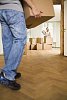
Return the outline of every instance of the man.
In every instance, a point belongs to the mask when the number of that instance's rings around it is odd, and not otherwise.
[[[26,26],[25,22],[23,9],[19,0],[0,0],[0,22],[2,26],[2,34],[3,48],[5,61],[5,65],[2,69],[0,75],[0,84],[4,85],[14,90],[19,90],[21,88],[20,83],[19,85],[16,81],[16,78],[18,78],[22,75],[19,73],[17,73],[17,69],[19,65],[21,58],[23,54],[24,47],[26,43]],[[41,11],[38,10],[35,6],[32,1],[34,0],[24,0],[29,6],[30,7],[32,11],[34,16],[37,17],[41,17]]]

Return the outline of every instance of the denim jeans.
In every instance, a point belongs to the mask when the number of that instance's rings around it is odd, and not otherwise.
[[[0,9],[0,22],[2,26],[2,36],[3,48],[4,54],[5,64],[3,68],[2,67],[2,71],[5,73],[5,77],[10,80],[14,80],[15,78],[16,72],[15,72],[17,69],[20,63],[22,55],[23,55],[24,49],[26,42],[27,37],[26,32],[26,26],[25,22],[24,13],[18,11],[6,9],[2,9],[1,11]]]

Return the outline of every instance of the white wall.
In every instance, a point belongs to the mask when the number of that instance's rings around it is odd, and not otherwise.
[[[54,22],[53,27],[53,42],[56,42],[56,47],[60,47],[60,22]]]
[[[60,47],[60,22],[61,10],[61,5],[54,5],[55,18],[54,16],[53,18],[49,20],[49,22],[53,22],[54,23],[53,26],[53,41],[56,42],[56,47]]]
[[[31,37],[35,38],[36,36],[36,38],[39,37],[43,37],[42,32],[42,25],[40,25],[36,27],[31,29]]]

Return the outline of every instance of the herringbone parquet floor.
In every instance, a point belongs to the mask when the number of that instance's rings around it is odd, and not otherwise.
[[[33,50],[35,51],[28,51],[27,55],[28,56],[24,55],[22,60],[21,61],[20,66],[18,70],[19,71],[22,73],[22,77],[21,78],[17,80],[21,85],[22,86],[21,90],[17,91],[13,91],[0,85],[0,100],[67,100],[67,57],[61,56],[60,55],[58,50],[46,51],[37,51]],[[4,65],[4,61],[3,56],[0,56],[0,66],[2,67]]]

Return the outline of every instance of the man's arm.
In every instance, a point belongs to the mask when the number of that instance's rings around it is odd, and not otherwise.
[[[34,5],[33,0],[24,0],[32,10],[33,14],[35,17],[36,18],[37,17],[41,17],[41,13],[43,13]]]

